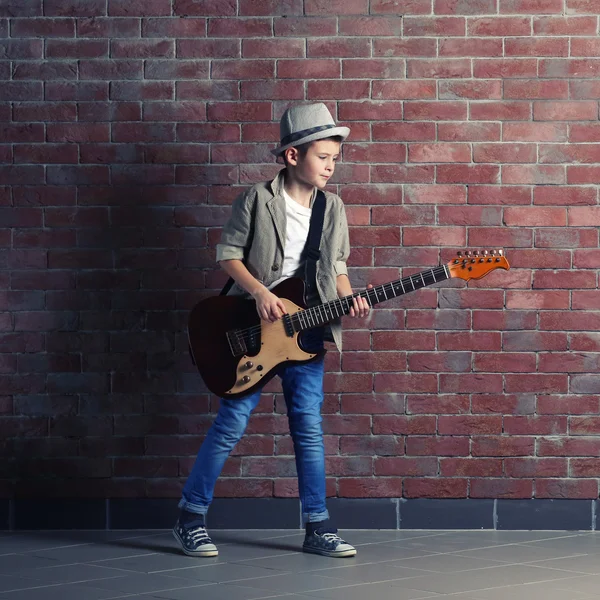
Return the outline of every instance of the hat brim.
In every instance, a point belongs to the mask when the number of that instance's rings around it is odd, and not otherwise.
[[[299,146],[316,140],[339,136],[344,140],[349,136],[350,128],[341,126],[343,127],[337,127],[314,133],[288,144],[280,146],[270,152],[279,158],[288,148]]]

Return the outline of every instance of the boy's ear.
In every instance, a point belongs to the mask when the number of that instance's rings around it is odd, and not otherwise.
[[[285,158],[287,163],[296,166],[299,160],[299,153],[298,149],[294,147],[289,147],[291,148],[286,149],[284,153]]]

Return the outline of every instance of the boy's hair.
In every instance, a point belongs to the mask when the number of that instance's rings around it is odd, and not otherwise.
[[[329,140],[337,142],[341,144],[344,139],[342,136],[330,136],[332,137],[323,138],[292,147],[296,148],[301,158],[305,158],[308,151],[312,144],[313,144],[317,141]],[[288,164],[284,151],[282,155],[283,160],[287,168]]]

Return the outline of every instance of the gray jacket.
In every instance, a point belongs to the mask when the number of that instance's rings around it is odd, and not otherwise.
[[[284,255],[286,235],[286,209],[283,194],[284,168],[273,181],[256,184],[235,199],[231,215],[222,232],[221,241],[217,246],[217,261],[236,259],[242,260],[252,275],[267,287],[280,278]],[[325,191],[326,205],[320,247],[320,258],[317,264],[316,281],[319,294],[324,302],[337,299],[336,277],[347,273],[347,261],[350,250],[347,222],[343,202],[337,195]],[[342,347],[341,323],[337,320],[330,324],[334,340],[340,352]],[[228,294],[248,295],[244,289],[235,282]]]

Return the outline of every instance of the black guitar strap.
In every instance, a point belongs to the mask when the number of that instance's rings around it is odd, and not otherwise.
[[[305,274],[306,300],[309,305],[320,302],[316,286],[316,266],[320,256],[320,244],[324,220],[324,216],[326,201],[325,195],[320,189],[316,195],[312,210],[308,234],[306,244],[303,251],[303,256],[305,259]]]

